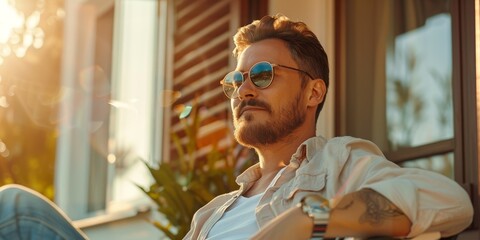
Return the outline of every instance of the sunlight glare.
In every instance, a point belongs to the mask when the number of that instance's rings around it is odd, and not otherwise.
[[[7,108],[9,107],[7,100],[5,96],[0,96],[0,107]]]
[[[33,44],[34,48],[38,49],[42,47],[43,45],[44,40],[43,40],[45,36],[44,31],[40,28],[38,27],[34,29],[34,40]]]
[[[4,46],[1,50],[0,55],[6,57],[8,57],[11,53],[11,48],[7,46]]]
[[[45,34],[40,25],[40,23],[44,6],[44,2],[40,1],[37,5],[36,9],[29,15],[27,17],[23,12],[16,10],[15,3],[9,4],[10,0],[0,0],[0,56],[4,58],[8,57],[12,51],[19,59],[25,56],[29,48],[32,46],[37,49],[43,47]]]
[[[56,16],[61,19],[63,19],[65,16],[65,10],[61,8],[59,8],[56,13]]]
[[[108,154],[108,155],[107,159],[110,164],[114,164],[116,161],[116,156],[113,154]]]
[[[16,49],[15,50],[15,55],[19,58],[21,58],[25,56],[27,51],[27,49],[23,46],[21,46]]]
[[[26,23],[26,27],[29,29],[33,29],[39,25],[40,19],[40,12],[38,11],[36,11],[32,13],[32,16],[31,14],[29,18],[28,16]]]
[[[2,152],[1,153],[0,155],[5,158],[6,158],[10,155],[10,151],[8,149]]]
[[[3,152],[7,150],[5,143],[3,143],[0,139],[0,152]]]
[[[10,38],[14,29],[23,26],[24,20],[25,22],[23,15],[18,13],[14,7],[8,3],[8,0],[0,0],[0,44],[6,44]]]

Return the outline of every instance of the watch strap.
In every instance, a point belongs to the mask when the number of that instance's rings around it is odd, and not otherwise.
[[[306,214],[313,219],[314,225],[312,231],[311,239],[324,239],[324,236],[327,229],[329,218],[330,209],[328,200],[319,195],[309,195],[302,199],[300,203],[302,211]]]

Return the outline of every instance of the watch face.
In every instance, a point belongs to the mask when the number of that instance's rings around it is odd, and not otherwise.
[[[329,201],[326,199],[318,195],[310,195],[305,197],[302,201],[302,210],[308,215],[313,218],[315,224],[326,224],[327,221],[328,223],[330,209],[328,205]]]
[[[324,208],[324,209],[329,211],[330,209],[329,204],[329,200],[319,195],[307,195],[303,200],[304,204],[308,205],[315,208]]]

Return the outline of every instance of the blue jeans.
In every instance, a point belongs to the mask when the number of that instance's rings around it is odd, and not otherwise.
[[[7,185],[0,188],[0,239],[10,240],[25,239],[53,240],[68,239],[87,239],[86,235],[78,229],[73,226],[72,222],[61,210],[45,197],[27,188],[17,185]]]

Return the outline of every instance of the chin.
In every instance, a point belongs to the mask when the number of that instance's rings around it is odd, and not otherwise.
[[[259,124],[247,123],[244,121],[240,122],[242,123],[236,125],[235,128],[234,132],[234,136],[238,143],[239,143],[244,146],[249,147],[253,147],[263,145],[265,145],[268,141],[266,143],[264,134],[266,133],[261,130],[264,129],[269,129],[268,125],[263,124]]]
[[[234,134],[234,135],[237,140],[238,141],[242,141],[240,140],[245,139],[245,136],[251,134],[251,127],[252,125],[243,121],[241,121],[235,125]]]
[[[237,142],[241,145],[248,148],[252,148],[256,147],[252,145],[256,145],[255,144],[248,141],[248,139],[247,139],[243,136],[240,135],[236,133],[235,132],[234,136]]]

